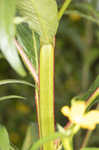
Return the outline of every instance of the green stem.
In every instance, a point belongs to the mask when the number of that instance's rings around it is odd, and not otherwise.
[[[63,138],[62,142],[64,149],[65,150],[73,150],[72,137],[64,139]]]
[[[65,11],[68,7],[71,2],[71,0],[65,0],[65,1],[60,10],[58,13],[58,19],[59,21],[62,17]]]
[[[88,141],[92,133],[92,131],[87,131],[86,135],[83,141],[83,143],[81,147],[81,149],[87,146]]]
[[[40,54],[40,76],[39,74],[40,82],[40,134],[41,138],[48,136],[54,132],[54,92],[53,94],[54,90],[54,48],[50,44],[48,45],[44,45],[41,47]],[[52,141],[43,145],[43,150],[54,150],[54,145],[53,141]]]

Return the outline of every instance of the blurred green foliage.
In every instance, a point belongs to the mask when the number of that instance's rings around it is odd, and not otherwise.
[[[98,24],[99,18],[99,0],[90,0],[86,1],[82,0],[73,0],[72,3],[63,17],[60,23],[58,31],[56,35],[55,61],[55,118],[56,122],[61,123],[59,124],[65,125],[67,121],[60,112],[60,109],[63,105],[70,104],[71,97],[81,94],[85,92],[94,80],[99,73],[99,22]],[[12,144],[13,144],[19,147],[22,146],[23,141],[26,133],[26,131],[30,122],[36,121],[36,111],[34,89],[23,85],[13,84],[12,85],[0,86],[0,96],[12,94],[16,94],[24,96],[28,99],[20,101],[22,100],[5,101],[0,103],[0,123],[4,124],[7,128],[9,133]],[[15,73],[0,53],[0,80],[7,79],[24,79],[27,81],[33,82],[31,76],[28,74],[26,78],[22,78]],[[89,145],[99,147],[99,127],[97,127],[91,136],[91,141],[89,141]],[[75,149],[78,148],[82,141],[85,132],[80,131],[76,136],[75,145]],[[57,0],[59,9],[64,0]],[[79,144],[77,142],[81,136]],[[88,17],[84,17],[85,14]]]

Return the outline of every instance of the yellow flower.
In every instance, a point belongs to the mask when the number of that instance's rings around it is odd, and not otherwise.
[[[95,129],[97,123],[98,125],[99,123],[99,111],[97,110],[92,110],[86,113],[85,114],[86,106],[86,105],[84,101],[75,101],[77,102],[73,102],[71,108],[67,107],[69,106],[65,106],[61,109],[61,113],[62,112],[64,116],[68,117],[71,122],[78,125],[82,128],[88,129],[91,130]]]

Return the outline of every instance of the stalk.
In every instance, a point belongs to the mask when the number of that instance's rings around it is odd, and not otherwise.
[[[62,17],[64,13],[68,7],[71,2],[71,0],[65,0],[58,14],[58,19],[59,21]]]
[[[23,49],[19,44],[15,38],[14,41],[14,42],[17,49],[21,57],[27,68],[31,74],[34,79],[36,84],[38,85],[38,76],[35,69],[29,59],[25,53]]]
[[[44,45],[41,47],[40,54],[40,67],[39,71],[40,71],[39,77],[40,87],[40,109],[39,107],[40,115],[40,138],[42,138],[51,135],[54,131],[54,49],[52,45],[50,44],[46,45]],[[53,141],[52,141],[43,145],[43,150],[54,150],[54,145]]]

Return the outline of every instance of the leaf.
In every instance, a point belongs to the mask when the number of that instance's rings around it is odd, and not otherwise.
[[[89,91],[85,92],[82,96],[77,95],[79,96],[73,98],[72,101],[77,101],[82,100],[83,101],[87,101],[86,106],[86,113],[95,103],[99,102],[99,74],[96,79],[88,90]]]
[[[83,95],[81,99],[86,100],[95,92],[98,87],[99,89],[99,74],[96,79],[87,92]]]
[[[25,99],[25,97],[14,95],[8,95],[10,96],[6,96],[0,97],[0,101],[2,101],[10,99]]]
[[[27,17],[27,21],[25,21],[29,24],[30,28],[39,34],[41,38],[41,41],[44,43],[48,43],[53,41],[53,37],[55,36],[58,24],[57,11],[57,5],[55,0],[27,0],[29,1],[25,0],[17,0],[17,7],[19,11],[19,12],[22,16],[23,17]]]
[[[99,54],[99,49],[95,48],[91,48],[93,49],[90,49],[90,52],[88,56],[90,57],[85,56],[85,58],[86,62],[89,67],[93,64],[93,61],[94,63],[97,58],[98,60]]]
[[[10,145],[9,138],[6,128],[4,126],[0,125],[0,150],[10,150]]]
[[[35,123],[31,123],[28,128],[27,131],[26,135],[22,148],[22,150],[29,150],[30,146],[37,141],[38,137],[38,127],[37,129],[38,125]]]
[[[8,0],[10,1],[5,0],[1,0],[0,3],[0,48],[3,54],[14,70],[21,75],[24,76],[26,75],[26,72],[24,70],[19,57],[16,50],[14,43],[14,39],[13,41],[15,34],[15,28],[13,22],[13,18],[15,14],[16,2],[16,0]]]
[[[27,85],[32,87],[36,87],[34,85],[26,81],[22,80],[9,79],[5,79],[7,80],[2,80],[0,81],[0,85],[11,84],[15,84],[13,83],[17,84],[15,83]]]
[[[78,127],[74,128],[76,127],[72,124],[66,129],[65,129],[59,125],[58,126],[59,131],[57,132],[55,132],[51,134],[48,136],[42,138],[33,144],[32,145],[30,149],[28,150],[35,150],[39,149],[42,145],[50,141],[55,141],[56,139],[60,139],[60,140],[64,138],[72,138],[73,134],[77,133],[78,129],[79,131]]]
[[[85,147],[87,148],[83,148],[80,150],[99,150],[99,148],[93,147],[94,148],[90,147]]]
[[[65,133],[56,132],[52,134],[39,140],[34,144],[32,146],[29,150],[36,150],[42,146],[44,144],[50,141],[53,141],[59,138],[64,138],[68,137],[68,133],[65,132]]]
[[[96,79],[89,89],[82,97],[79,97],[77,98],[85,101],[89,99],[90,97],[91,99],[91,100],[89,104],[87,106],[87,110],[88,110],[97,102],[99,102],[99,74]]]
[[[34,33],[34,35],[32,32],[29,28],[27,24],[19,24],[17,27],[17,37],[19,42],[23,48],[29,59],[35,68],[36,68],[36,65],[38,65],[38,53],[40,48],[39,39],[38,35]],[[34,40],[35,38],[35,42]]]

